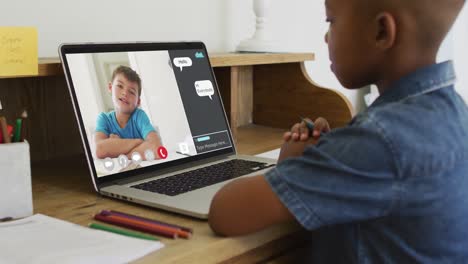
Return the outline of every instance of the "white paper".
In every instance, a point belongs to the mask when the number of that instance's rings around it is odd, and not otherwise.
[[[127,263],[142,257],[153,251],[160,249],[164,246],[161,242],[129,237],[104,231],[88,228],[40,214],[37,214],[23,219],[10,222],[0,223],[0,263],[15,263],[19,264],[26,263],[48,264],[53,263],[94,263],[98,264],[107,263]]]
[[[279,156],[280,152],[280,148],[273,150],[256,155],[256,156],[265,158],[269,158],[277,160]]]
[[[0,192],[1,196],[0,203],[0,218],[10,217],[15,218],[19,218],[33,215],[33,210],[30,161],[29,146],[28,142],[20,142],[22,143],[0,144]]]

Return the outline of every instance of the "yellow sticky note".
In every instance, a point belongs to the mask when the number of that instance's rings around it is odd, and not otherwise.
[[[22,76],[27,75],[38,75],[38,38],[37,29],[32,27],[0,27],[0,77]]]

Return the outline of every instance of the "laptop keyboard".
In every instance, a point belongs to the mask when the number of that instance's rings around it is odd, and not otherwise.
[[[224,162],[186,172],[164,178],[151,181],[132,186],[130,187],[134,188],[161,194],[172,196],[202,188],[208,186],[245,175],[257,171],[274,166],[274,164],[270,164],[259,162],[236,159]]]

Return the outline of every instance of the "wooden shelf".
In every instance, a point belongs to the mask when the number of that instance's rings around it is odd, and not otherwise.
[[[309,60],[314,60],[314,53],[214,53],[210,55],[210,61],[213,67],[223,67],[240,66],[259,65],[267,64],[288,63],[301,62]],[[40,58],[38,66],[38,75],[7,77],[0,77],[1,78],[15,78],[38,77],[52,76],[63,75],[63,71],[60,60],[59,58]]]
[[[269,64],[288,63],[301,62],[310,60],[314,60],[315,57],[313,53],[221,53],[217,54],[210,54],[210,61],[213,67],[222,67],[241,66],[260,65]]]

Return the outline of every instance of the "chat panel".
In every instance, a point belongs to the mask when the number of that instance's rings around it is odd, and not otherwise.
[[[231,145],[229,140],[228,131],[222,131],[214,133],[211,134],[194,137],[194,141],[197,152],[198,153],[203,153],[230,147]]]
[[[213,78],[207,57],[203,50],[177,50],[168,52],[173,63],[173,69],[184,105],[186,114],[198,153],[206,152],[233,146],[230,140],[229,132],[221,100]],[[200,138],[209,138],[205,141],[196,141]]]

